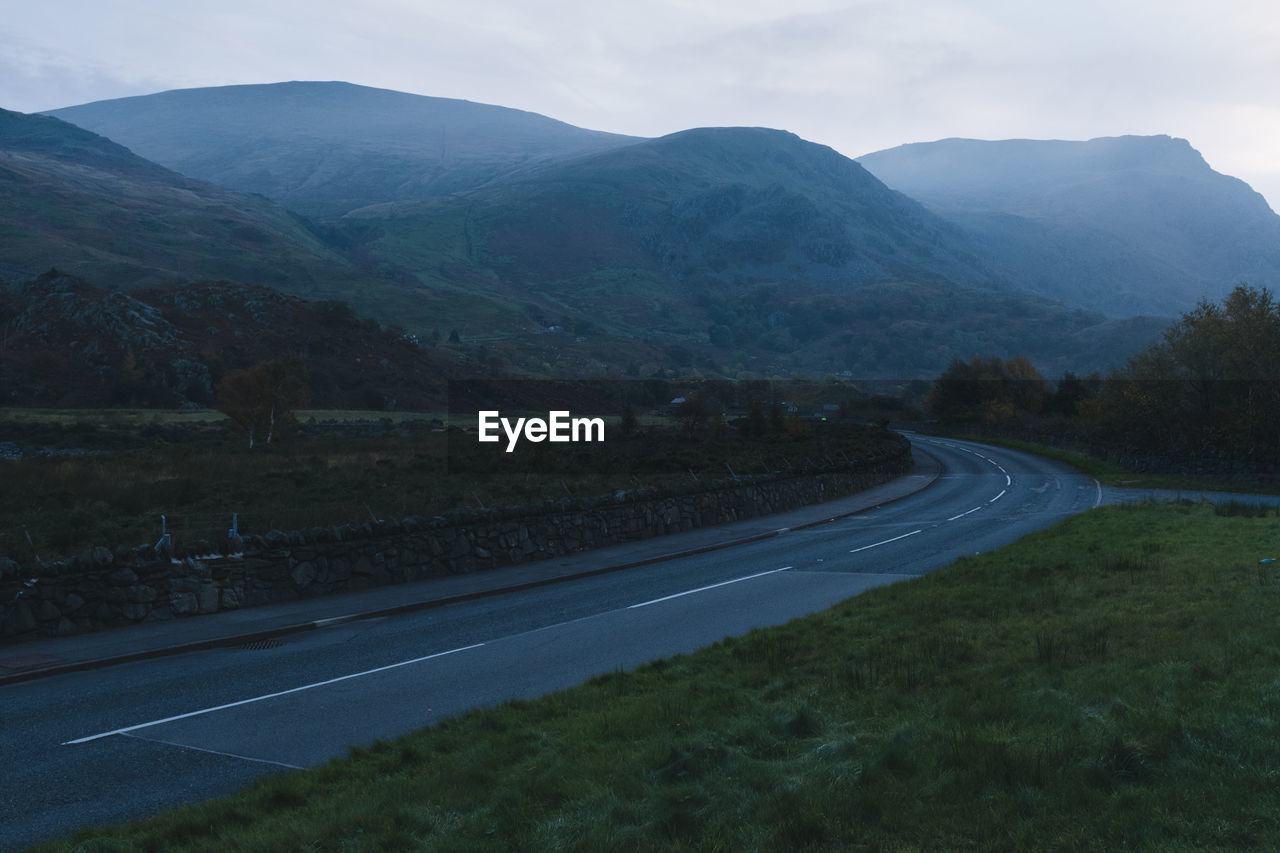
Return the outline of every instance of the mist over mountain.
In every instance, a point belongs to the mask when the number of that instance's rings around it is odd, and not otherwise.
[[[338,82],[291,82],[178,90],[96,102],[47,112],[117,141],[139,155],[185,175],[240,191],[260,193],[308,216],[333,216],[372,203],[429,197],[475,187],[528,165],[548,162],[631,143],[635,138],[581,129],[535,113],[453,99],[429,97]]]
[[[1018,285],[1069,304],[1087,306],[1117,317],[1139,314],[1174,314],[1191,309],[1199,299],[1217,301],[1239,282],[1275,288],[1280,284],[1280,217],[1243,181],[1213,171],[1187,141],[1166,136],[1123,136],[1078,142],[1019,140],[989,141],[954,139],[905,145],[857,158],[872,174],[974,235],[975,250]]]
[[[587,342],[596,334],[644,339],[713,369],[732,372],[850,371],[856,375],[928,376],[954,358],[994,349],[1042,355],[1049,364],[1071,349],[1070,337],[1105,320],[1011,288],[989,270],[964,231],[884,185],[857,164],[830,149],[782,131],[760,128],[705,128],[690,130],[526,172],[446,199],[372,206],[350,213],[342,220],[363,253],[394,258],[443,304],[459,304],[463,292],[487,294],[497,315],[460,317],[466,331],[519,330],[532,337],[548,326],[570,329]],[[1116,342],[1089,354],[1117,357]]]
[[[346,300],[359,312],[440,345],[445,360],[474,372],[532,376],[795,375],[822,373],[910,379],[934,376],[954,357],[1026,355],[1050,374],[1113,367],[1158,335],[1166,319],[1108,320],[1100,308],[1124,318],[1138,310],[1172,315],[1184,309],[1185,293],[1164,285],[1187,277],[1181,256],[1158,249],[1179,222],[1140,223],[1141,203],[1167,214],[1155,198],[1210,198],[1188,174],[1220,180],[1185,143],[1151,147],[1146,140],[1084,150],[1055,172],[1034,142],[1025,156],[989,158],[921,148],[905,168],[898,148],[867,159],[919,193],[925,204],[826,146],[769,128],[698,128],[648,140],[593,132],[516,110],[332,83],[291,83],[169,92],[54,111],[112,133],[114,141],[46,116],[8,114],[0,138],[0,273],[16,281],[55,266],[112,289],[226,279],[320,300]],[[1231,223],[1238,197],[1198,208]],[[170,166],[261,195],[250,195],[170,172]],[[1165,279],[1142,278],[1159,259]],[[262,196],[281,199],[310,218]]]

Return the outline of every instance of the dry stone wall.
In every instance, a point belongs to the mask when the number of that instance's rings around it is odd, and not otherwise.
[[[169,619],[489,569],[780,512],[856,493],[908,473],[912,464],[906,441],[897,453],[859,464],[805,471],[792,475],[717,481],[685,494],[655,494],[647,490],[619,491],[606,496],[484,511],[458,510],[443,518],[415,517],[266,534],[217,544],[198,542],[161,555],[150,546],[111,549],[101,546],[62,563],[25,566],[0,557],[0,642],[77,633],[139,622]]]

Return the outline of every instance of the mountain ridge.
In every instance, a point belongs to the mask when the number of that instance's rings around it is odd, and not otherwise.
[[[1035,292],[1073,304],[1089,304],[1113,316],[1149,313],[1177,314],[1203,300],[1216,301],[1241,281],[1274,288],[1280,284],[1280,220],[1263,197],[1241,180],[1214,171],[1187,140],[1161,135],[1101,137],[1086,141],[950,139],[899,146],[857,158],[875,175],[971,233],[1005,275]]]
[[[111,137],[142,156],[181,173],[233,189],[259,193],[310,216],[334,216],[371,203],[436,195],[476,186],[533,162],[566,157],[625,143],[635,138],[583,129],[533,112],[463,100],[419,95],[341,82],[292,81],[280,83],[170,90],[162,93],[94,102],[44,112]]]
[[[1111,246],[1110,253],[1080,254],[1079,240],[1054,242],[1053,228],[1028,216],[996,209],[944,211],[888,185],[861,164],[823,145],[771,128],[692,128],[652,140],[602,134],[522,111],[345,84],[297,82],[178,91],[51,111],[136,107],[174,104],[180,119],[202,97],[226,102],[174,136],[155,120],[143,124],[169,142],[202,135],[215,152],[209,164],[233,164],[241,177],[293,157],[300,162],[294,185],[270,168],[256,179],[278,185],[276,196],[307,189],[324,209],[314,221],[281,207],[324,262],[276,264],[249,244],[230,254],[245,265],[233,274],[188,265],[171,279],[231,278],[320,299],[346,299],[363,312],[426,336],[459,331],[469,363],[509,368],[526,375],[584,375],[609,369],[640,376],[673,369],[742,376],[821,372],[918,377],[938,372],[951,358],[1024,352],[1044,364],[1078,371],[1127,354],[1126,332],[1148,336],[1161,320],[1112,324],[1091,309],[1116,293],[1115,281],[1133,261],[1125,236],[1099,229],[1085,232],[1092,247]],[[0,244],[0,264],[30,272],[56,265],[104,282],[92,267],[115,242],[148,238],[126,218],[111,234],[79,232],[34,263],[16,264]],[[273,152],[271,140],[288,132],[300,114],[307,145],[334,133],[363,171],[344,173],[343,158],[294,157],[300,149]],[[488,139],[468,161],[413,135],[430,112],[439,127],[465,127]],[[279,96],[294,105],[260,128],[249,112],[211,137],[205,132],[247,96],[260,99],[259,112]],[[1173,315],[1172,302],[1134,299],[1132,313]],[[1174,173],[1199,156],[1185,142],[1166,153]],[[1098,278],[1096,289],[1054,290],[1055,278]],[[70,214],[50,182],[44,202],[65,219]],[[468,124],[450,124],[439,109],[469,114]],[[381,114],[378,134],[361,125],[370,110]],[[387,104],[431,108],[413,115],[399,114]],[[79,267],[59,254],[89,251]],[[354,112],[338,108],[347,98],[365,105]],[[527,148],[529,121],[542,141]],[[1085,185],[1096,164],[1077,169]],[[1163,259],[1173,276],[1179,260]]]

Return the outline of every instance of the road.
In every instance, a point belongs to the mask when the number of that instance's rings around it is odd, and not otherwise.
[[[928,573],[964,555],[992,550],[1104,501],[1097,482],[1057,463],[1022,453],[959,441],[913,437],[945,467],[937,483],[916,495],[856,516],[740,546],[554,585],[392,617],[339,624],[246,649],[214,649],[0,687],[0,850],[15,849],[89,825],[118,822],[234,791],[259,776],[317,764],[358,745],[417,729],[471,708],[544,694],[604,673],[702,647],[723,638],[821,610],[874,586]]]

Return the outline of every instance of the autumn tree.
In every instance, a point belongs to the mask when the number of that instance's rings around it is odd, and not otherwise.
[[[215,403],[218,410],[226,414],[234,426],[246,434],[251,448],[261,439],[267,444],[277,440],[283,429],[295,421],[294,411],[308,402],[306,373],[302,360],[296,356],[283,356],[245,369],[228,372],[218,385]]]
[[[1210,447],[1241,454],[1273,453],[1277,445],[1277,425],[1280,421],[1280,305],[1268,289],[1239,285],[1219,304],[1203,301],[1166,331],[1163,341],[1140,352],[1108,382],[1104,402],[1111,430],[1144,445],[1187,451]]]
[[[1046,384],[1038,370],[1023,355],[1006,360],[995,357],[984,359],[976,356],[968,361],[955,359],[935,382],[926,399],[926,407],[943,422],[984,421],[988,423],[1006,422],[1020,415],[1039,413],[1046,398]]]

